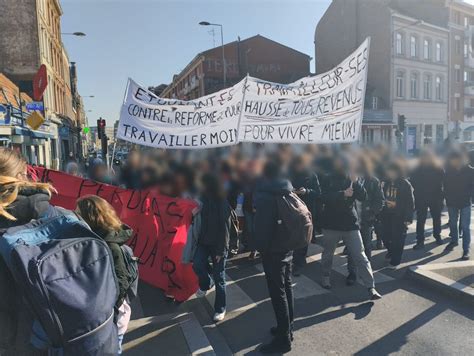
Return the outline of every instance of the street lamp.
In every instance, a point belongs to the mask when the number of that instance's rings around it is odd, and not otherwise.
[[[92,95],[87,95],[89,96],[82,96],[82,98],[93,98],[96,96]]]
[[[204,26],[216,26],[220,27],[221,37],[222,56],[223,68],[223,77],[224,89],[227,85],[226,84],[226,79],[227,73],[225,57],[224,45],[223,36],[223,25],[221,24],[216,24],[205,21],[201,21],[200,23],[199,21],[199,25]]]
[[[74,32],[72,33],[61,33],[61,35],[70,35],[72,36],[83,37],[87,35],[83,32]]]

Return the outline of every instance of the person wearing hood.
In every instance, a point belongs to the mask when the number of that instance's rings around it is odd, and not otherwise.
[[[382,298],[375,288],[373,273],[370,263],[364,251],[364,247],[360,231],[360,226],[358,216],[356,209],[356,202],[364,202],[367,198],[367,193],[360,179],[356,175],[352,166],[345,156],[339,154],[334,158],[333,169],[331,174],[323,181],[321,198],[324,204],[322,220],[323,234],[322,269],[323,273],[322,280],[322,286],[327,289],[331,288],[331,284],[330,280],[334,253],[339,241],[343,240],[347,248],[349,257],[363,283],[368,289],[370,299],[374,300]]]
[[[93,231],[105,241],[109,247],[113,258],[115,273],[118,281],[119,293],[115,307],[118,312],[117,321],[119,346],[119,355],[121,352],[121,345],[130,320],[131,312],[131,308],[127,296],[130,286],[130,277],[126,265],[124,254],[121,247],[132,237],[133,232],[131,228],[121,222],[114,209],[108,202],[99,196],[91,195],[78,198],[77,204],[76,213],[80,215]]]
[[[35,219],[48,216],[54,208],[50,205],[49,201],[54,188],[48,184],[29,182],[27,172],[27,163],[21,155],[13,150],[0,147],[0,234],[4,233],[8,228],[26,224]],[[10,271],[1,256],[0,259],[0,290],[2,291],[0,301],[0,355],[43,355],[42,351],[36,349],[29,343],[32,331],[33,317],[23,299],[20,289],[16,284]]]
[[[254,229],[255,235],[255,246],[262,256],[262,261],[271,300],[276,319],[277,325],[269,329],[274,337],[270,344],[263,345],[260,349],[260,353],[283,353],[291,350],[294,314],[294,302],[291,278],[291,271],[293,252],[285,249],[276,237],[278,218],[277,197],[292,192],[293,188],[288,180],[280,178],[280,164],[274,160],[270,160],[265,165],[262,179],[257,182],[255,189],[255,225]]]
[[[315,225],[315,220],[320,217],[316,217],[316,205],[321,195],[321,191],[318,176],[309,168],[310,158],[306,155],[302,155],[296,157],[292,162],[290,166],[290,179],[296,193],[306,205],[311,213],[313,221],[313,225]],[[293,275],[298,277],[301,273],[301,270],[306,266],[306,257],[308,249],[308,246],[307,246],[294,251],[293,262]]]

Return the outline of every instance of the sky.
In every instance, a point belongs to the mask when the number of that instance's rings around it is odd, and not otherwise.
[[[234,41],[239,36],[243,39],[260,34],[314,57],[314,33],[317,24],[332,0],[60,0],[63,11],[61,26],[64,33],[80,31],[86,33],[86,37],[62,36],[70,59],[77,64],[79,93],[83,96],[95,95],[95,98],[84,98],[84,103],[91,126],[95,126],[96,119],[100,117],[105,118],[110,126],[117,120],[128,76],[145,87],[166,83],[170,83],[174,74],[178,73],[199,53],[214,46],[213,37],[208,31],[212,28],[197,25],[201,21],[224,24],[224,42]],[[220,46],[220,32],[216,27],[215,44]],[[311,71],[314,71],[314,59],[311,64]]]

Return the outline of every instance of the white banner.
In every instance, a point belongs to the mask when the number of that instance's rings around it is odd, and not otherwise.
[[[239,142],[307,143],[336,143],[353,142],[359,140],[362,122],[367,73],[370,40],[366,39],[359,48],[331,71],[317,76],[303,78],[291,84],[282,84],[272,83],[248,76],[243,80],[234,86],[195,100],[187,101],[160,98],[129,79],[124,102],[122,107],[117,134],[118,138],[138,144],[155,147],[182,149],[206,148],[233,145]]]
[[[160,98],[151,92],[141,87],[129,78],[124,102],[122,108],[117,133],[117,138],[142,145],[163,148],[188,149],[220,147],[238,144],[237,132],[242,100],[242,81],[234,86],[195,100],[187,101]]]
[[[316,143],[353,142],[359,140],[363,113],[369,50],[369,39],[366,39],[361,46],[341,63],[329,72],[311,77],[306,77],[287,85],[273,83],[249,77],[245,87],[245,96],[238,140],[246,142],[307,143]]]

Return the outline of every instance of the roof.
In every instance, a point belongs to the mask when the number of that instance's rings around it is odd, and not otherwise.
[[[290,47],[268,38],[259,34],[253,36],[240,41],[241,44],[257,38],[260,38],[273,43],[277,44],[277,45],[290,50],[306,57],[307,57],[309,61],[312,57],[300,51],[294,49]],[[180,78],[182,74],[186,72],[189,67],[197,60],[203,56],[218,48],[222,46],[218,46],[198,53],[186,66],[186,67],[177,74],[173,75],[173,79],[171,84],[176,80],[174,79]],[[225,44],[224,43],[224,47],[240,42],[236,40]]]
[[[10,104],[18,108],[17,100],[19,92],[19,88],[7,77],[2,73],[0,73],[0,103],[5,104]],[[26,94],[21,92],[21,99],[25,102],[30,102],[33,100]],[[6,101],[5,99],[6,96]]]

